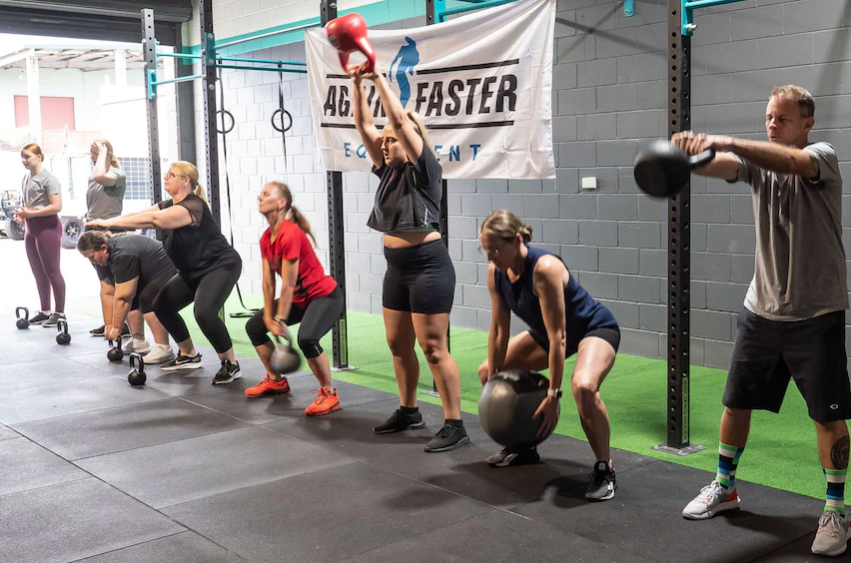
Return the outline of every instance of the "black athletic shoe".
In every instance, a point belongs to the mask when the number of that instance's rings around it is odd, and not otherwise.
[[[405,414],[398,408],[385,422],[374,427],[374,433],[379,434],[392,433],[412,429],[421,429],[425,427],[425,423],[419,410],[413,414]]]
[[[191,370],[201,368],[203,365],[201,360],[202,355],[199,353],[194,356],[190,357],[179,353],[176,358],[161,365],[160,369],[164,371]]]
[[[49,319],[49,315],[47,315],[39,311],[38,313],[29,319],[30,325],[40,325]]]
[[[105,335],[105,325],[101,325],[100,327],[93,329],[89,331],[91,336],[96,337],[104,337]]]
[[[127,336],[131,334],[130,327],[129,329],[129,325],[126,321],[122,326],[121,333],[120,331],[120,336]]]
[[[441,429],[424,447],[424,451],[431,453],[449,451],[469,443],[470,441],[462,422],[458,425],[446,422]]]
[[[614,497],[617,487],[615,471],[609,467],[608,463],[604,461],[597,461],[591,473],[591,482],[585,494],[586,499],[594,501],[603,501],[608,500]]]
[[[512,452],[507,448],[503,448],[501,451],[488,457],[485,461],[492,467],[506,467],[536,464],[540,463],[540,456],[535,448],[528,449],[518,452]]]
[[[55,328],[60,320],[65,320],[65,316],[64,313],[59,313],[53,312],[55,313],[50,314],[48,318],[43,322],[41,324],[42,327],[47,328]]]
[[[212,382],[213,385],[220,385],[229,383],[236,379],[241,377],[241,373],[239,363],[232,363],[226,359],[222,359],[222,366],[215,376]]]

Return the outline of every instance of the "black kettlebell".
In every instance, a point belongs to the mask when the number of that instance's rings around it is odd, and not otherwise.
[[[107,356],[110,362],[118,363],[122,362],[124,356],[124,352],[121,348],[120,340],[116,341],[110,340],[109,342],[110,346],[110,350],[108,351]]]
[[[58,332],[56,339],[57,344],[62,345],[66,345],[70,343],[72,337],[68,333],[68,328],[67,321],[63,319],[60,319],[57,324],[57,328]]]
[[[18,329],[28,329],[30,323],[28,318],[30,313],[26,307],[16,307],[16,316],[17,318],[16,325]],[[23,310],[23,315],[19,314]]]
[[[129,363],[132,368],[128,375],[128,381],[131,386],[144,386],[147,378],[144,369],[144,363],[141,355],[137,353],[131,353],[129,357]]]
[[[270,365],[277,375],[285,375],[294,372],[299,369],[301,362],[301,357],[296,350],[292,347],[289,332],[285,339],[286,343],[282,344],[281,339],[276,336],[275,350],[270,357]]]
[[[715,156],[715,149],[710,149],[696,155],[689,157],[675,145],[668,141],[662,140],[653,141],[646,149],[639,152],[634,164],[634,178],[639,188],[648,195],[655,197],[670,197],[677,194],[688,182],[691,171],[710,162]]]

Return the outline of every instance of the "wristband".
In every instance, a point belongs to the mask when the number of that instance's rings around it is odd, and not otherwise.
[[[560,388],[556,389],[550,388],[547,391],[547,396],[550,397],[554,397],[558,399],[562,397],[563,392]]]

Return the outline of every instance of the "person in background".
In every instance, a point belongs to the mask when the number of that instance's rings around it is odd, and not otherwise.
[[[56,327],[59,320],[66,318],[64,313],[66,284],[60,268],[61,243],[63,230],[61,221],[58,215],[62,209],[61,187],[57,178],[43,166],[44,155],[39,145],[32,143],[25,146],[21,152],[22,164],[27,171],[22,184],[22,205],[15,211],[15,220],[26,224],[25,245],[27,255],[36,283],[40,299],[40,310],[29,319],[30,324],[41,325],[45,327]],[[51,289],[56,307],[55,311],[51,311]]]

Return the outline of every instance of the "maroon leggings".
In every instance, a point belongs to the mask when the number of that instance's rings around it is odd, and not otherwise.
[[[50,291],[52,287],[56,304],[55,312],[64,313],[66,285],[60,269],[60,259],[62,232],[62,223],[57,215],[42,217],[31,217],[26,219],[25,245],[28,258],[36,282],[41,303],[41,309],[46,311],[51,309]]]

